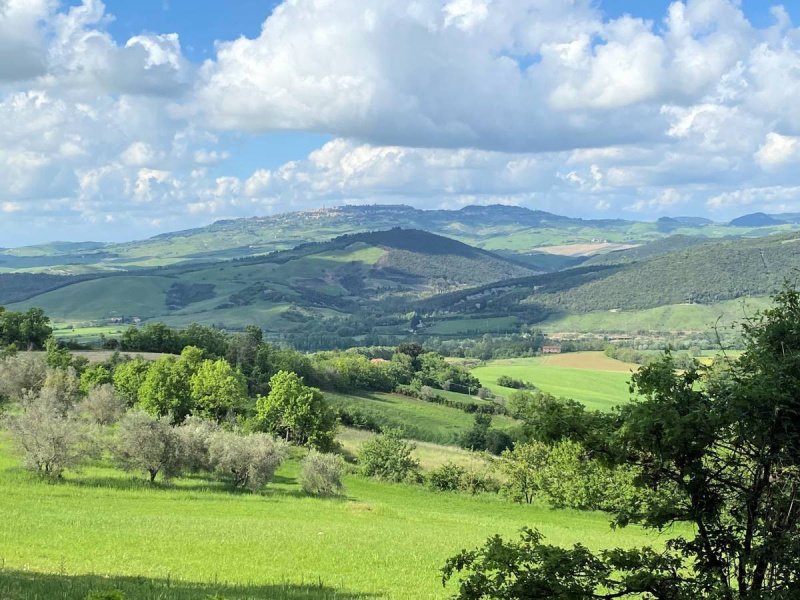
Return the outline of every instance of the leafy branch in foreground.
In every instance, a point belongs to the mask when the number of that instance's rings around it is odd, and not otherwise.
[[[680,372],[670,354],[633,375],[632,388],[638,396],[619,410],[614,426],[602,440],[587,440],[609,459],[637,470],[636,486],[648,492],[648,501],[621,508],[614,522],[621,527],[633,523],[662,531],[681,524],[679,531],[692,530],[693,536],[676,535],[665,544],[665,550],[609,550],[594,554],[582,546],[564,549],[544,544],[540,534],[525,530],[520,543],[508,543],[495,536],[481,549],[460,554],[448,562],[443,571],[445,583],[460,572],[458,599],[518,599],[647,598],[659,600],[781,600],[798,597],[800,586],[800,328],[800,292],[788,286],[774,297],[775,305],[742,325],[746,348],[741,357],[718,362],[708,367],[695,364]]]

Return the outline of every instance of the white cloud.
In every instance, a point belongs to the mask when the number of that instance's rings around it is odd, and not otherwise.
[[[800,162],[800,137],[792,136],[785,136],[774,132],[770,132],[763,143],[758,150],[755,155],[756,162],[765,170],[769,170],[779,168],[791,162]]]
[[[214,216],[235,216],[348,202],[403,202],[427,207],[502,202],[585,216],[625,214],[626,209],[648,218],[663,214],[704,213],[727,219],[745,207],[793,207],[800,181],[800,33],[783,9],[773,9],[774,24],[760,30],[747,21],[737,0],[675,0],[661,19],[651,22],[632,16],[605,21],[595,0],[371,0],[290,0],[276,7],[257,38],[221,42],[213,59],[198,67],[185,59],[177,33],[151,32],[116,41],[106,29],[111,17],[100,0],[70,6],[53,0],[0,0],[0,212],[0,235],[16,235],[32,215],[58,234],[91,222],[128,236],[199,224]],[[259,167],[254,150],[247,159],[252,174],[246,175],[237,140],[272,130],[302,130],[329,134],[333,139],[304,158],[272,168]]]

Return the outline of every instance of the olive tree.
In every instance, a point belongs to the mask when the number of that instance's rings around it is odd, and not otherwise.
[[[209,451],[212,437],[221,429],[217,423],[197,416],[189,416],[176,430],[181,442],[184,465],[189,472],[213,471],[213,467]]]
[[[140,410],[133,410],[125,414],[120,421],[114,446],[114,454],[121,467],[126,470],[146,472],[150,482],[154,482],[159,472],[166,479],[180,474],[182,465],[182,454],[179,436],[172,426],[168,416],[156,417]]]
[[[78,406],[80,413],[94,423],[100,425],[110,425],[117,422],[126,410],[126,404],[124,400],[120,398],[111,384],[103,384],[91,389],[86,398]]]
[[[58,394],[55,389],[44,389],[37,393],[28,392],[21,401],[21,411],[17,414],[7,417],[6,424],[16,445],[22,451],[24,467],[50,478],[59,478],[65,469],[78,467],[85,459],[93,454],[94,449],[91,433],[84,422],[77,418],[76,414]]]
[[[287,452],[287,446],[285,442],[276,439],[264,433],[253,433],[245,435],[230,431],[218,431],[211,436],[209,447],[210,460],[216,474],[222,478],[230,480],[234,487],[246,488],[254,491],[259,489],[271,480],[277,468],[285,459]]]
[[[47,374],[47,365],[42,355],[27,353],[18,353],[0,360],[0,399],[20,400],[28,392],[37,393],[43,387]]]
[[[301,479],[301,487],[308,494],[319,496],[332,496],[342,492],[343,486],[341,479],[344,472],[345,464],[341,456],[334,454],[324,454],[312,449],[302,462]]]

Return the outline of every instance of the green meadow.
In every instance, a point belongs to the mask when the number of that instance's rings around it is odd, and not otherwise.
[[[590,409],[606,410],[629,399],[630,395],[628,385],[632,370],[637,366],[608,359],[604,361],[597,356],[603,353],[587,352],[561,355],[554,357],[515,358],[489,361],[483,365],[472,369],[472,373],[487,387],[498,395],[507,396],[515,390],[498,385],[496,380],[503,375],[532,383],[541,390],[559,397],[570,398],[582,402]]]
[[[285,464],[261,494],[233,493],[219,483],[199,478],[186,478],[155,486],[103,464],[78,473],[68,473],[63,483],[46,483],[20,470],[7,445],[0,448],[0,510],[4,516],[0,529],[0,597],[6,600],[56,599],[83,600],[89,592],[117,589],[138,600],[204,600],[217,594],[227,599],[284,598],[381,598],[414,599],[447,597],[447,591],[441,587],[439,570],[447,557],[496,533],[511,536],[522,526],[537,527],[555,544],[583,543],[592,548],[660,543],[637,528],[612,531],[606,515],[513,504],[493,495],[475,497],[426,491],[423,487],[383,483],[351,475],[346,478],[345,496],[331,500],[306,497],[297,483],[298,457]]]
[[[416,440],[442,444],[455,444],[473,425],[475,416],[461,410],[397,394],[381,393],[341,394],[325,392],[325,396],[334,407],[354,412],[368,417],[383,428],[400,428],[406,437]],[[518,423],[509,417],[497,415],[493,417],[493,427],[500,429],[511,429]],[[469,397],[461,394],[452,394],[447,397],[460,396],[469,402]],[[482,402],[476,398],[474,402]]]

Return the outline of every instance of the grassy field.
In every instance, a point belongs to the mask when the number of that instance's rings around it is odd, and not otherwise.
[[[118,588],[135,600],[206,600],[217,593],[228,599],[321,599],[382,598],[407,599],[446,598],[438,573],[445,559],[465,547],[475,546],[494,533],[512,536],[522,526],[538,527],[551,542],[562,544],[583,543],[592,548],[661,543],[637,529],[610,530],[606,515],[511,504],[496,496],[471,497],[430,492],[418,487],[386,484],[348,475],[345,497],[325,500],[304,496],[297,483],[297,461],[285,464],[262,494],[232,493],[216,483],[194,477],[152,487],[109,467],[97,466],[78,474],[69,473],[61,484],[48,484],[20,471],[5,445],[0,442],[0,512],[0,598],[7,600],[84,600],[88,592]]]
[[[325,395],[334,407],[355,409],[361,414],[369,417],[382,426],[402,429],[406,437],[417,440],[443,444],[454,444],[467,431],[473,426],[475,416],[460,410],[396,394],[380,393],[365,393],[361,395],[350,395],[325,392]],[[510,429],[518,423],[508,417],[496,415],[493,419],[493,427],[500,429]]]
[[[571,398],[585,403],[589,408],[605,410],[629,399],[628,383],[632,370],[638,369],[638,365],[625,363],[611,359],[599,352],[581,352],[542,357],[493,360],[472,370],[473,374],[481,380],[482,384],[501,396],[508,396],[513,390],[497,385],[497,379],[504,375],[532,383],[540,389],[559,397]]]
[[[645,310],[627,311],[602,311],[549,318],[539,325],[544,331],[573,332],[610,332],[633,333],[641,331],[709,331],[718,321],[722,324],[731,324],[741,320],[747,315],[751,315],[757,310],[766,308],[772,303],[766,298],[749,298],[745,300],[732,300],[710,305],[691,304],[669,305]]]
[[[446,320],[438,322],[425,330],[426,333],[434,335],[446,335],[479,334],[488,333],[507,332],[516,330],[519,324],[519,319],[512,317],[475,318]]]

